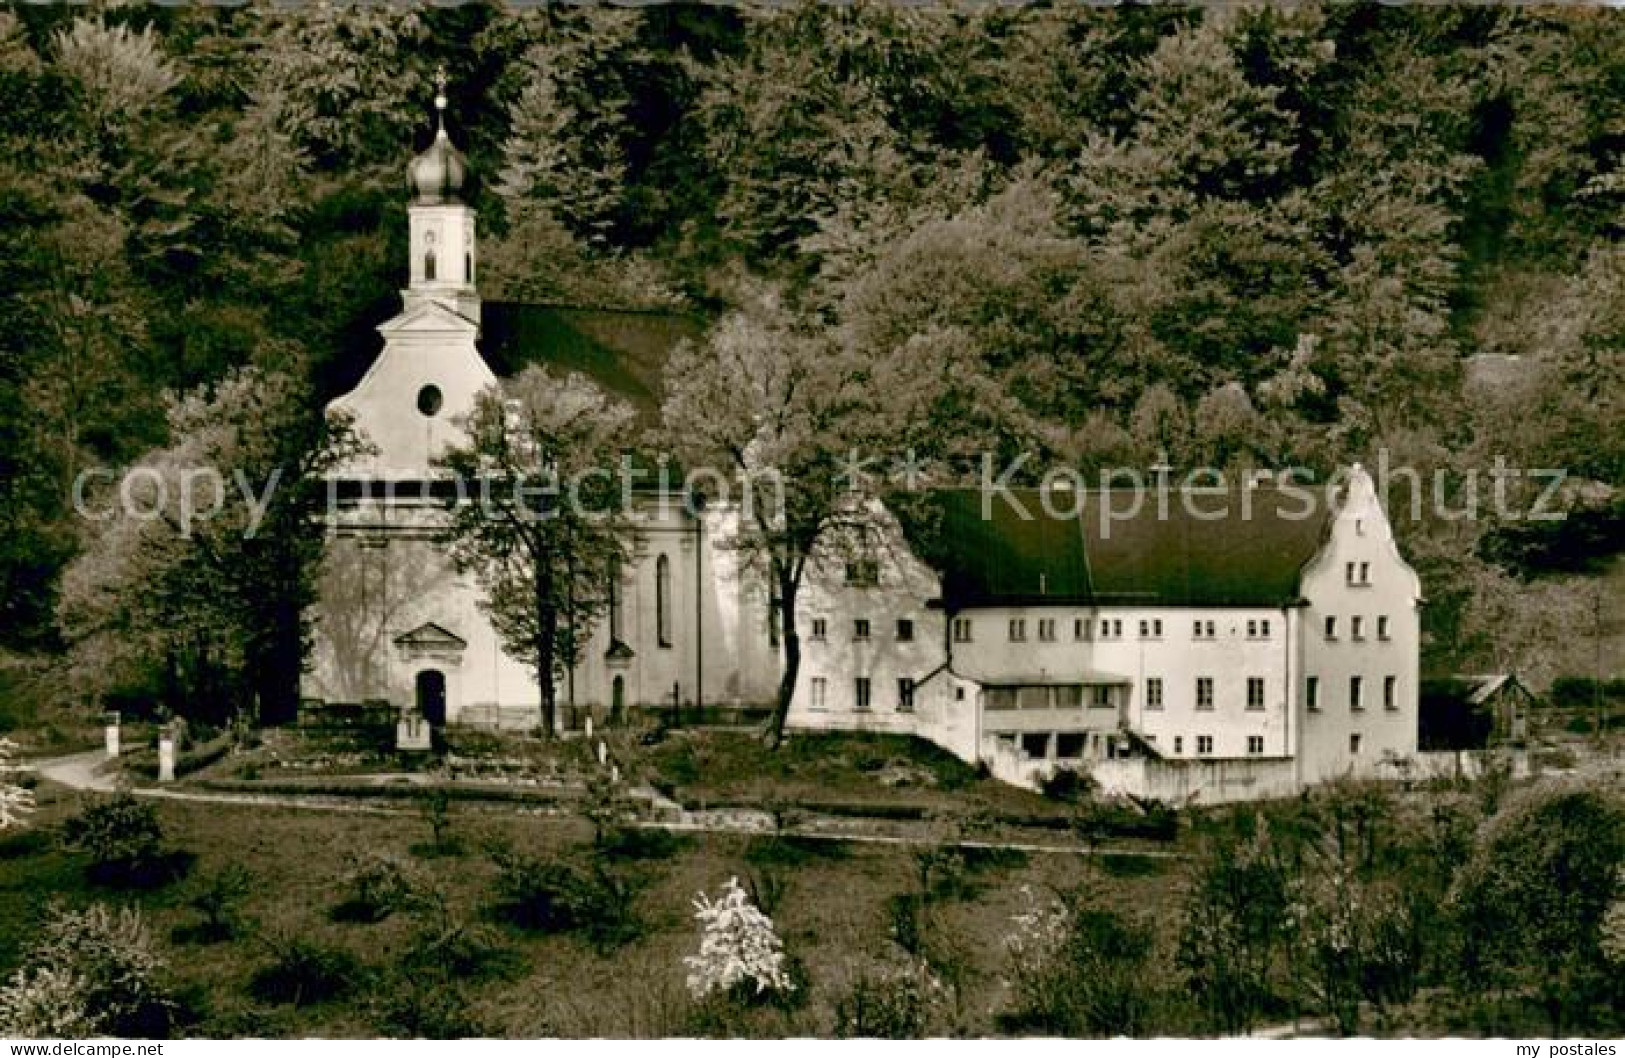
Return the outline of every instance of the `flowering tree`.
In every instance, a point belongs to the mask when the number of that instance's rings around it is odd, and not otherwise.
[[[719,899],[713,901],[702,892],[695,899],[695,916],[701,923],[701,942],[698,954],[684,959],[689,970],[687,986],[694,999],[703,999],[716,992],[730,993],[749,983],[757,996],[770,992],[786,993],[794,989],[785,968],[785,955],[772,920],[753,903],[736,878],[729,878]]]
[[[33,792],[14,783],[10,780],[26,769],[12,759],[19,747],[14,741],[0,737],[0,830],[27,825],[26,816],[35,810],[35,801]]]

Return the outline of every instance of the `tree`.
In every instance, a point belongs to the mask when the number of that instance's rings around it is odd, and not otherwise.
[[[174,444],[148,456],[88,507],[92,536],[65,576],[58,617],[75,651],[75,669],[95,691],[111,690],[113,680],[161,677],[176,711],[220,722],[235,711],[257,707],[262,723],[287,722],[297,713],[299,679],[310,634],[306,612],[315,595],[315,572],[325,541],[313,525],[327,498],[325,475],[364,448],[345,418],[324,418],[306,385],[291,373],[245,368],[219,382],[170,399],[167,418]]]
[[[1488,823],[1471,859],[1460,870],[1450,893],[1462,940],[1462,972],[1477,985],[1529,984],[1547,1007],[1554,1035],[1563,1034],[1566,1018],[1604,983],[1603,922],[1616,893],[1616,877],[1625,859],[1625,811],[1616,792],[1603,787],[1551,782],[1517,792]]]
[[[875,494],[851,460],[872,456],[865,442],[885,436],[885,423],[903,421],[876,399],[877,381],[867,360],[803,324],[771,293],[762,295],[748,310],[728,315],[715,326],[705,342],[679,348],[668,367],[664,425],[672,443],[688,466],[718,472],[738,491],[739,516],[732,544],[765,584],[783,652],[783,666],[775,706],[763,734],[772,746],[780,742],[800,669],[801,648],[796,611],[803,578],[822,546],[841,548],[875,524],[868,502]],[[906,389],[886,389],[901,404]]]
[[[15,763],[13,758],[18,748],[18,744],[7,738],[0,737],[0,830],[27,825],[27,817],[36,809],[33,791],[10,781],[24,770],[23,766]]]
[[[458,569],[476,573],[488,596],[484,605],[501,640],[513,654],[532,658],[540,693],[540,724],[546,738],[557,730],[556,681],[575,663],[597,617],[607,609],[624,554],[625,511],[618,507],[625,478],[616,472],[631,468],[622,459],[634,417],[630,408],[581,375],[558,376],[534,365],[510,381],[481,393],[466,424],[468,442],[448,448],[436,461],[458,484],[460,494],[449,501],[443,538]]]

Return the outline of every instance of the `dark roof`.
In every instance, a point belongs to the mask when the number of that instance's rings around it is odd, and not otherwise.
[[[488,364],[500,376],[509,376],[536,362],[564,371],[581,373],[632,404],[642,416],[657,415],[663,392],[663,375],[667,359],[680,340],[702,338],[706,323],[697,317],[669,313],[581,308],[511,302],[486,302],[481,305],[482,323],[480,349]]]
[[[1163,504],[1153,489],[1142,494],[1136,511],[1135,494],[1128,490],[1056,492],[1046,510],[1038,489],[1014,489],[984,494],[981,490],[945,490],[932,495],[922,515],[905,518],[912,545],[942,576],[946,606],[1126,603],[1172,606],[1282,606],[1297,603],[1300,568],[1321,548],[1331,512],[1323,492],[1260,485],[1249,490],[1167,490]]]

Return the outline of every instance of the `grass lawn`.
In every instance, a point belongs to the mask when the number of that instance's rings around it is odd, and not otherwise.
[[[469,1013],[482,1033],[504,1037],[640,1035],[680,1035],[694,1031],[682,957],[698,947],[690,900],[700,890],[716,894],[731,875],[778,894],[773,916],[789,953],[804,962],[806,1002],[793,1010],[759,1009],[732,1030],[765,1035],[829,1034],[834,1028],[836,1004],[854,975],[903,958],[891,936],[893,897],[920,887],[914,854],[906,847],[829,843],[772,844],[769,838],[729,835],[686,835],[648,858],[621,857],[608,866],[635,885],[634,906],[643,934],[622,946],[600,951],[579,935],[526,932],[492,917],[494,862],[484,849],[497,842],[532,855],[592,855],[590,829],[581,821],[459,806],[452,826],[468,850],[460,855],[423,857],[429,826],[415,814],[388,815],[161,802],[157,807],[170,842],[197,856],[189,879],[144,893],[106,890],[86,882],[83,857],[36,838],[12,838],[0,846],[0,970],[9,973],[50,901],[131,903],[142,908],[195,1017],[188,1033],[199,1036],[370,1036],[402,1033],[396,1007],[428,1003],[423,978],[401,969],[402,958],[433,913],[401,911],[374,925],[334,920],[330,912],[344,899],[338,880],[351,849],[387,850],[415,863],[442,893],[449,918],[489,929],[511,953],[508,973],[459,986],[444,998]],[[943,1028],[982,1034],[996,1031],[995,1015],[1003,1004],[1003,942],[1023,885],[1069,887],[1088,880],[1101,902],[1161,925],[1176,922],[1184,866],[1164,861],[1122,865],[1104,859],[1098,871],[1074,855],[1015,855],[973,857],[960,887],[927,905],[928,933],[964,967],[963,1005],[943,1015]],[[249,983],[276,939],[294,936],[349,951],[371,981],[350,996],[304,1007],[255,999]],[[230,863],[244,866],[254,877],[243,911],[253,928],[239,939],[205,945],[175,940],[199,919],[186,900],[197,883]],[[34,832],[44,832],[77,809],[78,797],[45,783]],[[802,789],[817,790],[816,769],[792,750],[782,768]]]
[[[975,768],[927,741],[899,736],[860,734],[791,734],[777,751],[769,751],[749,732],[678,729],[657,745],[641,748],[633,763],[638,776],[667,789],[686,805],[783,805],[810,808],[918,808],[929,814],[984,815],[1063,819],[1070,815],[1065,806],[981,775]]]

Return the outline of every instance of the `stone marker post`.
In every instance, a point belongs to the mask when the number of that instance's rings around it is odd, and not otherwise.
[[[108,712],[104,715],[105,727],[105,754],[108,759],[116,759],[121,753],[120,728],[121,718],[119,712]]]
[[[603,740],[599,740],[597,747],[597,755],[599,764],[602,765],[607,762],[607,745]]]
[[[590,740],[593,736],[594,727],[593,722],[593,718],[589,711],[584,721],[584,732],[586,737]]]
[[[160,731],[158,747],[158,782],[173,782],[175,778],[175,742],[174,731],[171,726],[165,725]]]

